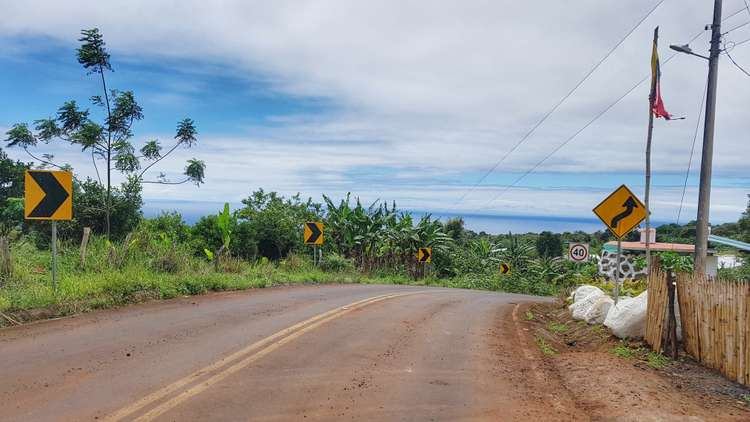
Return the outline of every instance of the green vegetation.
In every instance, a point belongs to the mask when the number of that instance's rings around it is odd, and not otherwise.
[[[569,328],[566,324],[562,323],[552,322],[550,322],[547,327],[549,330],[557,334],[567,332]]]
[[[529,310],[528,309],[525,313],[525,318],[527,321],[531,321],[535,319],[534,313]]]
[[[648,365],[653,368],[660,369],[666,366],[670,363],[670,359],[662,354],[654,352],[649,352],[646,356],[646,360]]]
[[[619,345],[611,349],[610,352],[616,356],[626,359],[630,359],[635,358],[645,362],[649,366],[656,369],[660,369],[670,364],[672,360],[660,353],[654,352],[642,346],[634,346],[622,341]]]
[[[548,343],[541,337],[537,336],[535,339],[537,345],[545,356],[553,356],[557,354],[557,350]]]
[[[635,357],[638,351],[638,349],[633,348],[624,343],[622,343],[610,350],[610,353],[622,358],[629,359]]]
[[[134,302],[214,291],[241,289],[292,283],[407,283],[552,295],[595,272],[595,267],[574,265],[557,258],[537,256],[533,243],[515,235],[493,236],[477,234],[465,229],[461,220],[438,221],[427,215],[417,219],[412,214],[398,210],[395,204],[375,203],[367,207],[348,196],[337,203],[325,196],[322,204],[295,196],[286,198],[276,193],[258,190],[242,201],[243,208],[232,211],[227,203],[216,215],[204,216],[192,226],[185,223],[179,213],[167,212],[153,218],[141,218],[139,208],[127,219],[113,218],[113,233],[133,226],[120,240],[107,240],[105,226],[95,225],[82,261],[80,239],[83,225],[90,221],[87,213],[75,213],[74,221],[62,223],[60,239],[60,282],[57,292],[52,287],[49,274],[49,225],[24,221],[20,212],[3,218],[1,238],[9,242],[11,258],[8,271],[0,273],[0,310],[12,312],[44,307],[56,315]],[[324,222],[326,242],[322,248],[323,258],[319,266],[312,266],[311,249],[302,244],[301,234],[304,221]],[[7,171],[7,195],[20,193],[23,180],[19,171]],[[426,268],[415,260],[416,249],[425,246],[433,248],[433,263]],[[508,262],[513,267],[510,274],[500,275],[498,264]],[[76,202],[88,202],[87,193],[82,191]],[[0,201],[19,202],[20,198],[3,196]],[[25,166],[5,159],[6,167]]]

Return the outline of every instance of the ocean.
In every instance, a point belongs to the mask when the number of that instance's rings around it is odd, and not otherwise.
[[[483,232],[491,234],[524,233],[537,233],[543,231],[549,231],[557,233],[580,231],[591,233],[604,229],[603,224],[593,216],[591,218],[577,217],[502,215],[466,214],[452,214],[433,212],[432,216],[444,221],[452,217],[459,216],[463,218],[467,229],[478,233]],[[146,201],[143,210],[145,216],[153,217],[165,210],[179,210],[187,224],[193,224],[203,215],[217,213],[223,207],[223,203],[182,201],[176,202]],[[430,212],[422,210],[410,210],[417,218]],[[236,203],[230,203],[232,209],[240,208],[242,204]],[[659,224],[654,222],[655,227]]]

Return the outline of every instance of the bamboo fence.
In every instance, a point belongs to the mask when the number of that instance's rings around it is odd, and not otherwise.
[[[680,274],[677,279],[677,292],[679,303],[683,342],[686,352],[705,366],[718,370],[727,377],[744,385],[750,385],[750,313],[747,309],[750,305],[750,282],[716,280],[702,275]],[[652,294],[649,290],[649,301]]]
[[[648,286],[645,341],[657,352],[661,352],[667,318],[666,316],[668,296],[667,283],[667,276],[665,272],[654,268],[649,274],[648,282]]]

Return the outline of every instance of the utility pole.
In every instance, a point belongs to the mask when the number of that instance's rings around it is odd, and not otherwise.
[[[711,26],[712,33],[710,47],[708,81],[703,142],[696,230],[696,239],[694,260],[696,273],[701,274],[705,273],[706,258],[708,246],[710,199],[715,118],[718,68],[718,64],[720,53],[721,34],[722,0],[715,0],[714,5],[713,22]]]
[[[654,114],[653,107],[655,100],[658,75],[653,74],[652,77],[648,108],[649,116],[646,151],[645,176],[645,206],[646,210],[645,229],[646,236],[645,239],[646,269],[647,273],[651,273],[650,227],[650,197],[651,175],[651,158],[652,140],[654,124]],[[656,56],[656,51],[658,43],[658,26],[654,29],[653,46],[653,56]]]

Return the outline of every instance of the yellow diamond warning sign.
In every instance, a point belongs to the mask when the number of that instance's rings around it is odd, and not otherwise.
[[[611,194],[592,210],[619,240],[635,228],[646,217],[647,213],[645,206],[626,185],[622,185]]]

